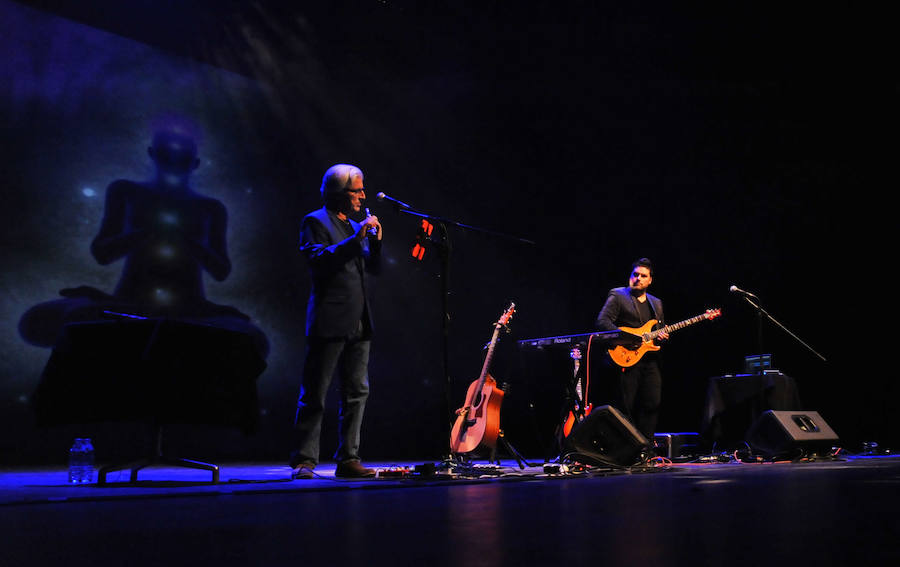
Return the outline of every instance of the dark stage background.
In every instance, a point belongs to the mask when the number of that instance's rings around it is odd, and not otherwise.
[[[708,378],[741,371],[743,356],[757,352],[755,314],[728,286],[734,284],[758,294],[768,311],[829,360],[824,363],[778,328],[765,325],[764,348],[782,371],[796,379],[805,406],[823,415],[852,450],[863,441],[896,442],[900,430],[891,414],[898,391],[889,340],[860,340],[860,329],[891,318],[886,297],[890,259],[880,219],[889,178],[877,174],[894,148],[896,82],[877,69],[886,52],[869,14],[774,12],[758,4],[716,12],[647,5],[594,7],[593,3],[419,3],[382,0],[284,8],[265,2],[0,2],[3,140],[2,271],[0,275],[0,462],[60,462],[75,434],[94,436],[99,459],[145,449],[139,429],[129,425],[36,429],[28,403],[50,351],[24,344],[15,326],[28,307],[56,297],[60,288],[86,284],[112,291],[122,265],[98,266],[88,251],[101,219],[105,187],[116,178],[143,179],[149,174],[150,123],[160,114],[176,113],[193,119],[203,129],[195,188],[225,203],[233,273],[223,282],[206,281],[209,299],[240,308],[265,331],[273,347],[259,385],[261,422],[253,436],[215,428],[192,428],[172,437],[173,450],[204,458],[286,459],[302,357],[307,275],[296,246],[300,217],[320,205],[317,191],[324,169],[337,162],[355,163],[364,170],[369,197],[381,190],[426,211],[536,243],[451,228],[450,402],[461,405],[467,384],[478,376],[493,322],[512,299],[518,306],[510,335],[503,336],[492,374],[512,385],[503,410],[508,437],[525,453],[544,457],[561,376],[517,355],[516,339],[589,331],[610,287],[625,285],[632,260],[648,255],[656,266],[652,291],[663,299],[671,323],[720,306],[723,318],[679,332],[664,351],[665,389],[660,431],[699,431]],[[408,256],[418,222],[380,203],[369,203],[385,224],[387,268],[374,290],[377,331],[363,444],[364,458],[440,458],[448,429],[442,361],[439,265],[433,256],[418,264]],[[323,446],[326,456],[334,447],[334,419],[329,418]]]

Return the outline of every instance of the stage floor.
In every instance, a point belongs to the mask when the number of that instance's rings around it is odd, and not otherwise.
[[[499,467],[480,461],[473,477],[336,480],[332,466],[319,466],[317,479],[291,481],[289,467],[267,463],[220,464],[220,483],[209,484],[209,472],[163,467],[141,471],[138,483],[129,484],[127,472],[111,474],[108,485],[69,486],[65,469],[0,471],[0,529],[5,541],[1,565],[269,565],[285,562],[296,565],[727,565],[792,564],[827,565],[891,565],[900,560],[896,539],[900,531],[900,456],[850,457],[837,460],[789,463],[713,463],[598,470],[585,475],[547,475],[540,464],[520,469],[514,461],[503,461]],[[366,463],[393,474],[423,462]]]

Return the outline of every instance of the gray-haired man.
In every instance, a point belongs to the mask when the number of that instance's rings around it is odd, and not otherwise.
[[[359,454],[360,431],[368,390],[368,361],[373,326],[367,288],[367,275],[380,272],[382,228],[376,216],[367,216],[361,224],[349,217],[360,212],[365,195],[362,170],[352,165],[338,164],[326,170],[320,189],[325,206],[304,216],[300,233],[300,250],[308,261],[312,284],[308,305],[306,326],[307,348],[295,425],[299,441],[290,461],[293,478],[313,478],[313,468],[318,464],[321,428],[326,394],[336,371],[340,380],[339,445],[334,455],[337,465],[335,476],[353,478],[372,477],[375,471],[361,465]]]

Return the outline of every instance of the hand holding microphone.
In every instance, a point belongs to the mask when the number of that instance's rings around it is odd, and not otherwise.
[[[371,214],[370,210],[367,206],[365,209],[366,218],[363,222],[364,233],[366,237],[374,237],[380,240],[381,236],[382,228],[377,217]]]
[[[377,226],[369,225],[366,233],[370,236],[376,236],[378,231]],[[366,218],[365,220],[367,221],[372,218],[372,216],[369,208],[367,206],[365,209]],[[377,217],[375,220],[377,221]]]

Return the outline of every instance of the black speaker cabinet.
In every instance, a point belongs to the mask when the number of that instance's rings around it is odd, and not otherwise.
[[[840,440],[838,436],[817,412],[811,411],[769,410],[760,415],[748,431],[746,440],[753,450],[768,456],[784,455],[794,450],[802,450],[807,453],[818,453],[830,451],[831,447]]]
[[[574,459],[587,464],[602,465],[629,466],[640,463],[643,455],[649,448],[649,442],[615,407],[604,405],[595,409],[571,431],[564,444],[565,453],[572,454]]]

